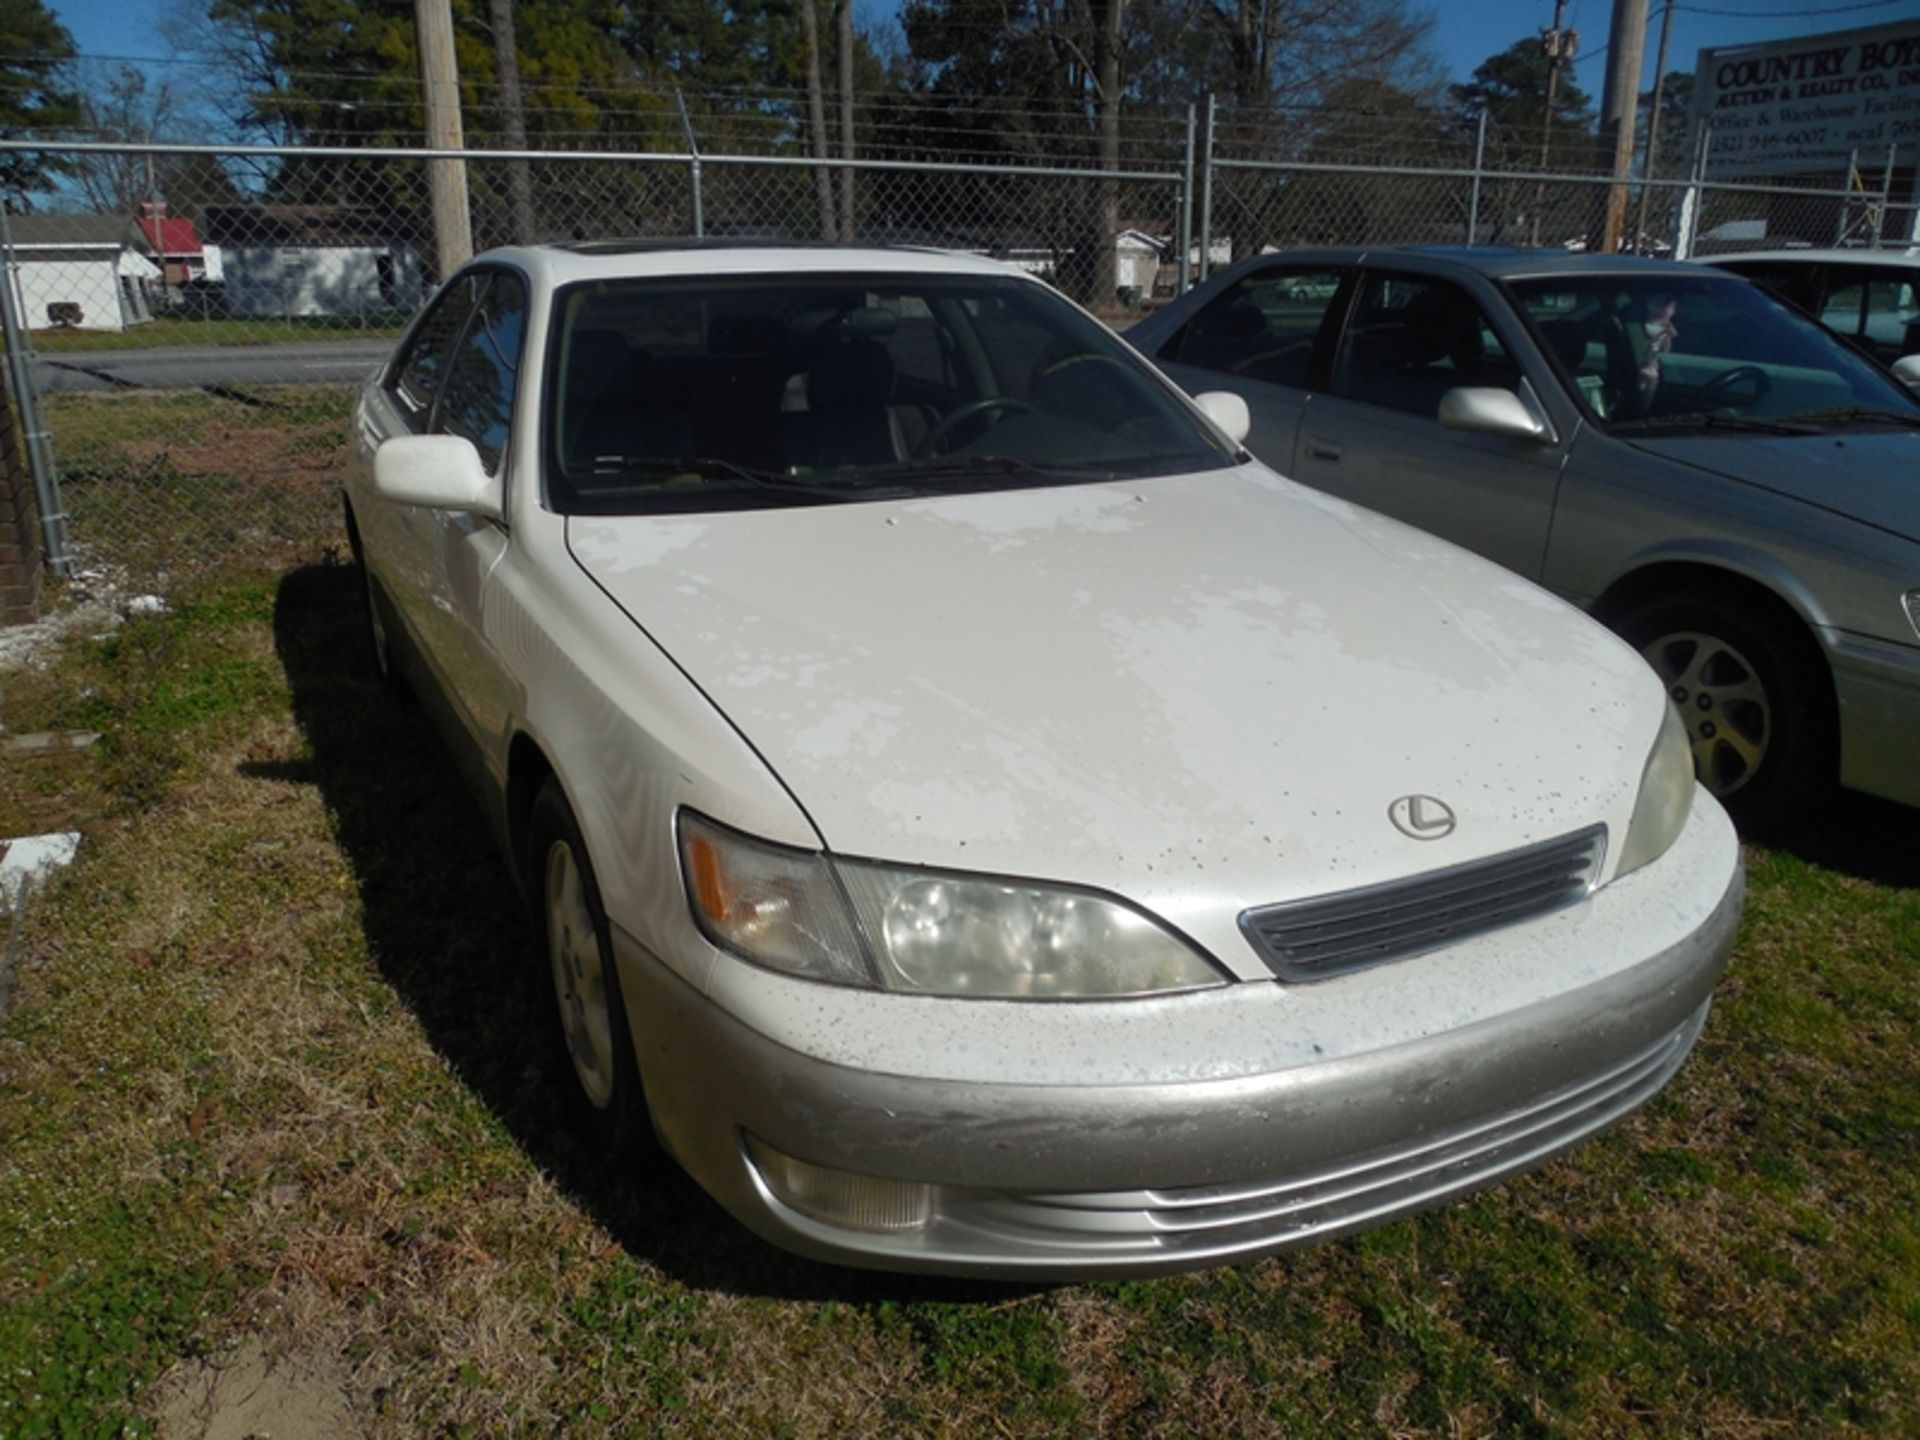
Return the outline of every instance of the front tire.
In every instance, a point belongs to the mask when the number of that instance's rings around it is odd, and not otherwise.
[[[1836,772],[1830,691],[1812,637],[1754,605],[1707,591],[1691,590],[1646,600],[1613,617],[1614,627],[1656,670],[1688,733],[1698,778],[1744,829],[1761,833],[1804,815],[1832,790]]]
[[[573,1108],[600,1147],[611,1153],[629,1154],[647,1129],[645,1104],[607,922],[594,873],[580,829],[556,782],[550,779],[541,788],[531,810],[524,863],[539,969],[546,995],[549,1024]]]

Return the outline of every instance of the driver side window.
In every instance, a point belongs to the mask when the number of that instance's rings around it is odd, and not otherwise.
[[[1302,389],[1309,386],[1314,350],[1344,276],[1336,270],[1276,270],[1261,270],[1242,279],[1205,306],[1163,352],[1161,358],[1247,380]]]

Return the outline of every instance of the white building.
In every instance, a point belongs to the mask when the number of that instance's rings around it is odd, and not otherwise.
[[[131,217],[100,214],[29,214],[7,216],[7,231],[12,242],[10,274],[17,317],[29,331],[62,328],[119,331],[152,318],[149,287],[162,277]]]
[[[317,205],[210,206],[203,218],[206,247],[218,252],[227,313],[236,317],[360,316],[415,309],[424,296],[424,277],[418,250],[403,238],[397,217],[369,208]]]

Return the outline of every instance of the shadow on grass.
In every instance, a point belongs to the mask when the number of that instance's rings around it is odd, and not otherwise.
[[[1920,888],[1920,810],[1852,792],[1840,792],[1824,810],[1787,832],[1768,836],[1762,843],[1804,861],[1889,888]]]
[[[294,714],[312,749],[311,765],[249,764],[248,770],[318,785],[360,890],[368,948],[383,975],[419,1019],[431,1042],[502,1123],[519,1146],[628,1250],[690,1287],[739,1294],[863,1303],[891,1300],[1006,1301],[1018,1287],[880,1275],[815,1264],[770,1247],[735,1223],[665,1156],[654,1151],[614,1170],[569,1126],[562,1085],[572,1084],[544,1030],[544,1000],[535,981],[527,920],[481,815],[423,710],[384,690],[365,661],[358,569],[334,566],[296,569],[279,586],[274,609],[275,646],[288,678]]]

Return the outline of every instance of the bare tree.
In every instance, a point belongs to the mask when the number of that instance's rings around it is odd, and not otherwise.
[[[93,140],[134,144],[164,138],[180,139],[177,132],[180,110],[178,98],[166,81],[152,86],[143,73],[130,65],[119,65],[104,85],[82,92],[82,124]],[[159,198],[164,189],[156,160],[153,155],[91,154],[77,158],[72,177],[90,207],[100,212],[132,216],[144,200]]]

